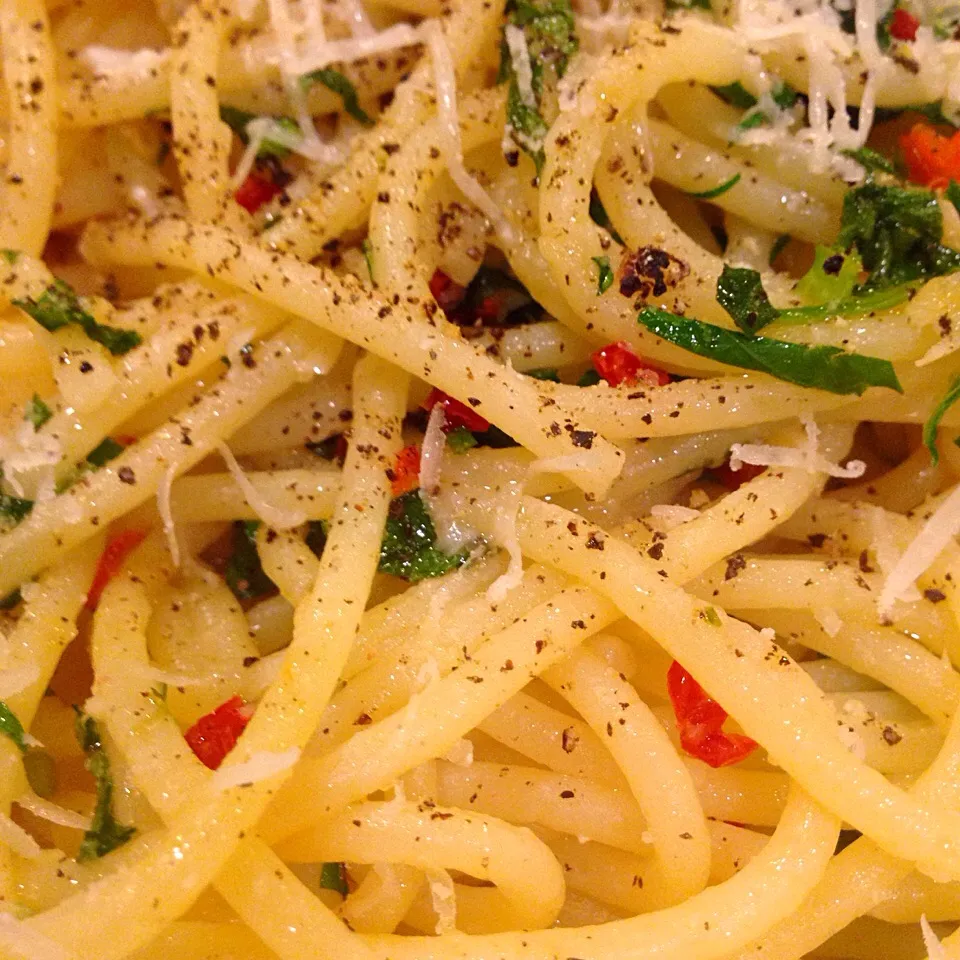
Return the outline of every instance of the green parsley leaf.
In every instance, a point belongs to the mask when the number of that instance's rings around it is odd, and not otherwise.
[[[689,196],[699,199],[713,199],[725,193],[735,186],[741,179],[741,174],[737,173],[723,183],[713,188],[700,192],[689,192]]]
[[[763,125],[769,122],[767,115],[761,110],[754,110],[746,115],[737,125],[738,130],[746,131]]]
[[[591,258],[598,268],[598,279],[597,296],[601,295],[608,290],[615,280],[608,256],[598,256]]]
[[[306,91],[315,83],[319,83],[341,97],[345,112],[364,126],[371,126],[375,123],[370,116],[360,107],[356,88],[345,75],[335,70],[327,68],[323,68],[307,73],[300,77],[300,85]]]
[[[577,382],[577,386],[584,387],[588,387],[593,386],[601,382],[602,379],[598,371],[594,368],[590,367],[580,377]]]
[[[21,252],[11,249],[0,249],[0,256],[10,265],[15,265],[19,257]]]
[[[591,191],[589,206],[589,215],[595,224],[607,230],[613,240],[622,246],[624,242],[622,238],[614,228],[604,207],[595,189]]]
[[[337,891],[342,897],[347,897],[348,889],[346,878],[345,865],[341,862],[327,862],[322,865],[320,875],[319,883],[321,888]]]
[[[367,266],[370,282],[375,288],[377,285],[374,275],[374,263],[372,246],[368,238],[364,238],[361,244],[361,249]]]
[[[381,548],[379,571],[403,578],[412,583],[446,574],[466,562],[469,551],[465,550],[453,555],[444,553],[436,547],[436,533],[429,511],[417,489],[394,499],[391,503]]]
[[[536,368],[531,370],[525,371],[526,375],[535,379],[560,383],[559,371],[555,368]]]
[[[703,609],[700,612],[701,617],[709,624],[714,627],[722,627],[722,622],[717,612],[714,607],[710,606]]]
[[[739,109],[747,110],[757,105],[757,98],[747,90],[738,80],[728,85],[710,87],[711,91],[727,103]]]
[[[935,195],[928,190],[886,186],[868,181],[845,194],[838,245],[845,248],[856,247],[870,276],[857,292],[864,292],[947,274],[960,269],[960,253],[942,245],[942,215]]]
[[[24,729],[20,721],[10,708],[0,699],[0,733],[10,738],[22,753],[27,753],[27,748]]]
[[[762,279],[759,272],[746,268],[739,268],[724,264],[722,273],[717,283],[717,300],[734,321],[737,327],[747,333],[754,333],[778,319],[779,311],[771,304],[762,284]]]
[[[646,308],[638,315],[638,322],[655,335],[695,354],[737,367],[759,371],[788,382],[837,394],[862,394],[869,386],[880,386],[903,392],[891,362],[882,359],[846,352],[836,347],[824,345],[812,346],[747,335],[695,320],[679,317],[664,311]]]
[[[797,284],[796,291],[799,296],[814,303],[841,301],[851,296],[862,269],[862,263],[856,251],[845,254],[833,248],[817,245],[815,249],[814,263]]]
[[[902,107],[888,108],[878,107],[875,112],[875,123],[882,123],[897,118],[906,113],[918,113],[935,124],[948,125],[955,128],[958,126],[956,122],[947,117],[942,108],[942,100],[927,103],[910,105]]]
[[[103,345],[112,355],[123,355],[143,341],[140,334],[133,330],[128,330],[98,323],[82,306],[76,294],[71,287],[62,280],[56,279],[44,292],[39,299],[19,298],[11,302],[50,332],[71,324],[79,325],[90,339]]]
[[[245,600],[259,598],[276,591],[276,586],[263,570],[256,546],[256,533],[259,526],[259,521],[236,521],[233,526],[233,551],[226,565],[224,576],[227,585],[238,599]]]
[[[85,767],[94,776],[96,783],[96,802],[91,827],[86,832],[79,848],[77,859],[82,862],[101,857],[126,843],[136,832],[135,827],[122,825],[116,820],[112,807],[113,781],[108,757],[103,748],[100,732],[95,720],[76,708],[75,732],[78,741],[87,756]]]
[[[772,246],[769,254],[768,263],[772,266],[774,262],[780,254],[785,248],[792,238],[789,234],[782,234],[777,237]]]
[[[256,115],[230,106],[220,105],[220,117],[231,129],[245,145],[249,143],[249,136],[246,129],[248,124],[253,120],[258,119]],[[264,139],[259,148],[256,155],[256,159],[264,159],[269,157],[284,158],[290,154],[290,149],[270,139]],[[283,116],[273,118],[278,125],[285,130],[297,134],[301,133],[299,125],[293,118]]]
[[[862,147],[858,149],[849,149],[841,151],[842,155],[846,156],[861,164],[867,172],[881,172],[894,175],[896,171],[893,162],[878,152],[868,147]]]
[[[35,501],[0,492],[0,518],[9,522],[10,526],[15,526],[24,520],[33,509]],[[0,481],[4,474],[0,469]]]
[[[942,419],[950,407],[960,399],[960,376],[957,376],[952,382],[946,393],[925,423],[922,435],[923,441],[929,452],[934,465],[939,463],[939,454],[936,441],[937,430]]]
[[[85,459],[86,464],[93,469],[99,469],[120,455],[126,448],[117,441],[110,437],[107,437],[89,453]]]
[[[781,81],[774,86],[771,92],[771,97],[775,104],[782,109],[788,109],[794,106],[797,102],[799,98],[799,93],[788,83]]]
[[[667,12],[682,11],[682,10],[701,9],[710,12],[711,10],[710,0],[666,0],[665,8]]]
[[[952,203],[956,210],[960,213],[960,185],[956,181],[951,179],[945,191],[946,198]]]
[[[478,441],[472,432],[467,428],[463,426],[458,426],[446,435],[446,444],[455,454],[461,454],[478,445]]]
[[[24,419],[30,422],[34,425],[35,431],[39,430],[44,424],[50,420],[52,416],[52,412],[47,404],[35,393],[25,410]]]

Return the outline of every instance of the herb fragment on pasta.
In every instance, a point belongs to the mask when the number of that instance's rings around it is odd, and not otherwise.
[[[547,381],[561,383],[559,372],[556,368],[537,368],[525,371],[525,375],[543,381]]]
[[[465,550],[454,554],[447,554],[436,546],[437,535],[427,506],[418,490],[414,490],[391,501],[381,548],[379,567],[380,572],[391,574],[413,583],[426,579],[441,576],[466,563],[470,551]]]
[[[867,147],[856,149],[841,150],[841,154],[857,162],[869,173],[881,172],[895,176],[896,171],[893,162],[879,152]]]
[[[601,295],[608,290],[614,281],[614,275],[608,256],[597,256],[591,258],[598,269],[597,296]]]
[[[744,334],[647,307],[638,314],[638,322],[654,335],[698,355],[733,366],[765,373],[784,381],[841,395],[853,394],[860,395],[870,386],[886,387],[902,393],[903,389],[890,362],[879,358],[846,352],[836,347],[824,345],[811,346]]]
[[[945,414],[960,398],[960,376],[957,376],[952,382],[946,393],[940,401],[924,424],[922,435],[923,441],[929,452],[933,464],[937,465],[939,461],[939,453],[937,445],[937,430]]]
[[[326,87],[341,98],[345,112],[362,125],[368,127],[373,125],[374,121],[360,106],[357,91],[352,82],[341,72],[328,68],[322,68],[305,74],[300,79],[300,85],[305,90],[309,90],[314,84],[319,83]]]
[[[345,898],[349,891],[346,879],[345,863],[339,862],[324,862],[321,868],[319,882],[321,888],[335,891]]]
[[[742,175],[737,173],[726,181],[715,187],[704,191],[696,192],[689,192],[688,195],[696,199],[702,199],[707,200],[716,198],[726,193],[740,182]]]
[[[461,454],[478,445],[478,441],[473,432],[464,426],[457,426],[446,434],[446,444],[455,454]]]
[[[19,719],[9,707],[0,699],[0,733],[10,739],[22,753],[27,753],[26,733]]]
[[[539,176],[544,162],[543,141],[548,131],[551,117],[544,117],[545,95],[565,73],[570,59],[579,48],[573,11],[569,0],[509,0],[502,42],[498,83],[509,82],[507,97],[507,121],[504,138],[531,156]],[[516,161],[507,153],[508,162]]]
[[[74,290],[62,280],[56,278],[39,298],[18,298],[11,301],[47,330],[52,332],[71,324],[79,326],[90,339],[102,345],[113,355],[122,355],[142,343],[142,338],[136,331],[119,328],[97,322],[93,316],[83,308]]]
[[[25,410],[24,419],[33,424],[35,431],[37,431],[46,423],[51,419],[52,415],[50,408],[42,399],[38,394],[34,393]]]
[[[602,202],[598,194],[594,188],[591,192],[589,204],[589,215],[594,223],[606,230],[610,235],[614,241],[623,246],[624,242],[622,238],[613,226]]]
[[[126,843],[136,832],[136,827],[121,824],[113,813],[112,800],[114,786],[109,759],[103,747],[102,738],[96,721],[76,707],[75,732],[78,741],[86,756],[85,767],[94,776],[96,784],[96,801],[91,826],[85,833],[76,858],[81,862],[102,857]]]
[[[224,574],[227,585],[239,600],[252,600],[276,592],[276,586],[264,572],[256,546],[256,534],[260,521],[236,521],[233,526],[232,537],[232,552],[227,562]]]
[[[0,518],[9,526],[14,526],[24,520],[32,511],[34,504],[33,500],[6,493],[0,490]],[[4,480],[3,475],[2,465],[0,465],[0,481]]]
[[[244,145],[248,144],[250,139],[247,129],[248,124],[258,118],[255,114],[222,104],[220,110],[220,117],[237,136]],[[261,160],[272,157],[279,160],[287,157],[291,152],[289,148],[266,137],[260,144],[257,151],[256,159]],[[278,127],[295,135],[301,135],[300,126],[295,120],[287,116],[272,117]]]

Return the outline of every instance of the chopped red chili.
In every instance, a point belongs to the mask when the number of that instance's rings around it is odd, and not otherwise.
[[[490,423],[467,405],[439,390],[434,387],[423,404],[424,409],[431,410],[438,404],[442,405],[445,416],[445,422],[444,431],[448,432],[461,426],[475,432],[483,432],[489,429]]]
[[[466,294],[466,288],[455,282],[440,269],[436,269],[429,283],[431,293],[443,311],[447,313],[460,304]]]
[[[120,531],[110,537],[99,560],[86,600],[86,609],[95,610],[107,585],[122,568],[127,557],[146,537],[146,531],[134,529]]]
[[[942,134],[929,124],[917,123],[905,134],[900,137],[900,144],[908,172],[909,179],[914,183],[934,189],[944,189],[952,179],[960,179],[960,130],[948,136]]]
[[[626,341],[620,341],[608,345],[595,352],[592,356],[593,365],[601,377],[612,386],[624,384],[630,386],[635,385],[642,381],[651,386],[663,386],[670,383],[670,376],[664,371],[652,365],[636,354]]]
[[[420,448],[414,444],[402,449],[397,455],[396,461],[392,471],[391,479],[392,495],[396,497],[415,489],[419,484],[420,456]]]
[[[207,714],[198,719],[184,734],[187,743],[204,765],[215,771],[221,764],[226,756],[233,748],[248,723],[253,711],[252,706],[246,704],[240,696],[234,696]]]
[[[727,712],[713,700],[683,667],[675,660],[668,669],[667,680],[668,693],[675,713],[682,750],[714,768],[737,763],[753,752],[759,744],[745,735],[724,733],[722,727],[728,716]]]
[[[906,10],[898,7],[893,11],[889,25],[890,35],[896,39],[904,41],[912,41],[916,40],[917,30],[920,25],[919,20]]]
[[[236,191],[234,197],[237,203],[251,213],[255,213],[259,208],[282,192],[282,188],[272,181],[254,173],[250,173]]]

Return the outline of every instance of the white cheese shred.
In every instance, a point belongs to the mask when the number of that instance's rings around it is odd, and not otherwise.
[[[929,567],[960,530],[960,487],[958,485],[924,525],[919,533],[911,542],[885,580],[877,602],[878,612],[881,620],[889,620],[895,603]]]
[[[494,524],[494,532],[497,542],[502,545],[509,558],[507,570],[493,582],[487,590],[485,596],[489,603],[499,603],[522,582],[523,572],[523,558],[516,529],[517,509],[498,511]]]
[[[436,20],[429,20],[424,29],[432,58],[438,115],[444,130],[444,152],[450,177],[465,196],[491,223],[505,241],[512,243],[515,237],[512,229],[492,198],[483,187],[466,169],[464,165],[457,106],[456,79],[450,52],[440,25]]]
[[[658,504],[651,507],[651,517],[664,525],[668,530],[699,518],[701,514],[699,510],[677,504]]]
[[[240,488],[248,504],[267,525],[278,530],[286,530],[298,526],[307,520],[306,512],[297,510],[291,511],[276,507],[264,499],[247,477],[227,444],[221,441],[217,443],[216,448],[225,461],[229,471]]]
[[[927,960],[949,960],[947,952],[936,935],[927,919],[925,914],[921,914],[920,921],[921,931],[925,948],[927,952]]]
[[[437,493],[440,483],[442,459],[446,448],[446,437],[443,429],[445,424],[445,413],[442,405],[438,403],[434,405],[430,412],[421,449],[420,468],[420,486],[422,494],[429,497]]]
[[[436,934],[441,935],[454,933],[456,929],[456,901],[454,885],[449,873],[444,870],[427,870],[426,874],[429,885],[432,905],[437,917]]]
[[[171,465],[165,472],[158,487],[157,494],[157,504],[172,561],[175,568],[180,568],[181,554],[171,507],[171,488],[176,475],[176,465]]]
[[[301,752],[300,748],[294,746],[280,753],[267,751],[256,752],[246,761],[219,768],[211,777],[211,787],[217,791],[223,791],[234,787],[254,784],[275,776],[294,766],[299,759]]]
[[[866,469],[866,463],[858,460],[850,460],[845,467],[833,463],[822,456],[819,452],[817,444],[819,431],[814,421],[809,420],[804,423],[807,435],[807,442],[800,448],[761,444],[732,444],[730,451],[730,469],[736,472],[745,464],[769,467],[785,467],[803,469],[812,473],[822,472],[832,477],[844,479],[855,479],[861,477]]]

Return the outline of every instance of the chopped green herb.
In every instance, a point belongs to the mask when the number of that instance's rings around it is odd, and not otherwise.
[[[710,87],[711,91],[727,103],[739,109],[747,110],[757,105],[757,98],[747,90],[738,80],[728,85]]]
[[[738,130],[744,131],[756,128],[769,122],[767,115],[761,110],[754,110],[746,115],[737,125]]]
[[[120,455],[126,449],[122,444],[110,437],[107,437],[88,454],[85,461],[88,466],[94,469],[100,468]]]
[[[771,304],[762,284],[760,272],[746,268],[738,268],[725,264],[722,273],[717,283],[717,300],[734,321],[737,327],[747,333],[753,334],[769,324],[777,320],[780,312]]]
[[[537,108],[524,103],[515,77],[511,82],[508,91],[506,113],[512,141],[530,155],[533,160],[538,177],[545,162],[545,155],[542,144],[549,127]]]
[[[79,848],[77,859],[81,862],[101,857],[126,843],[136,831],[134,827],[122,825],[116,820],[112,807],[113,782],[108,757],[103,748],[101,736],[95,720],[76,708],[75,730],[78,741],[86,756],[85,767],[94,776],[96,783],[96,802],[91,827],[86,832]]]
[[[526,375],[535,379],[560,383],[559,371],[555,368],[538,368],[526,371]]]
[[[12,525],[20,523],[29,515],[33,508],[35,501],[0,492],[0,518],[7,521]],[[2,471],[0,471],[0,479],[2,479]]]
[[[497,268],[484,265],[477,272],[467,287],[462,301],[454,316],[463,315],[472,326],[478,316],[485,325],[498,326],[532,322],[540,319],[542,311],[525,287],[514,277]]]
[[[467,428],[463,426],[458,426],[446,435],[446,444],[455,454],[461,454],[478,445],[478,441],[472,432]]]
[[[346,876],[345,865],[340,862],[325,862],[321,868],[319,883],[321,888],[337,891],[342,897],[347,897],[348,891]]]
[[[701,616],[707,623],[714,627],[722,627],[722,622],[715,608],[711,606],[701,610]]]
[[[162,682],[155,687],[151,687],[151,692],[157,700],[165,702],[167,700],[168,692],[168,683]]]
[[[221,104],[220,111],[220,119],[225,122],[244,144],[249,143],[249,135],[247,131],[247,125],[258,117],[252,113]],[[256,155],[257,159],[264,159],[270,157],[282,159],[288,156],[290,152],[289,148],[268,138],[262,141]],[[280,128],[294,134],[300,134],[301,130],[298,123],[290,117],[280,116],[272,118]]]
[[[960,185],[956,181],[951,179],[945,191],[945,196],[960,214]]]
[[[939,463],[939,453],[937,447],[937,430],[941,421],[950,407],[960,399],[960,376],[957,376],[952,382],[946,393],[925,423],[923,429],[923,441],[929,452],[934,465]]]
[[[24,729],[19,719],[1,699],[0,701],[0,733],[12,740],[22,753],[27,753],[27,748]]]
[[[372,246],[368,238],[364,238],[361,244],[361,249],[366,263],[371,284],[375,287],[377,286],[374,274],[374,263]]]
[[[588,387],[593,386],[601,382],[602,378],[599,373],[595,368],[591,367],[585,371],[577,381],[577,385],[581,387]]]
[[[797,284],[796,291],[799,296],[814,303],[842,301],[851,296],[862,271],[862,261],[855,250],[845,253],[833,248],[817,245],[815,249],[814,263]]]
[[[850,149],[841,151],[842,155],[849,157],[859,163],[868,173],[881,172],[893,175],[896,171],[893,162],[878,152],[868,147],[862,147],[856,150]]]
[[[822,345],[812,346],[747,335],[695,320],[679,317],[664,311],[647,308],[639,313],[638,322],[655,335],[695,354],[737,367],[759,371],[788,382],[837,394],[862,394],[869,386],[880,386],[903,392],[891,362],[882,359],[845,352],[837,347]]]
[[[796,105],[799,98],[799,93],[789,84],[780,80],[773,88],[771,92],[771,98],[777,106],[783,109],[788,109]]]
[[[608,256],[598,256],[591,258],[598,268],[598,277],[597,296],[601,295],[608,290],[615,280]]]
[[[942,245],[942,215],[935,195],[928,190],[886,186],[868,181],[845,194],[838,245],[845,248],[856,247],[870,276],[857,292],[864,292],[947,274],[960,269],[960,253]]]
[[[741,179],[741,174],[737,173],[723,183],[713,188],[700,192],[690,192],[689,196],[699,199],[713,199],[725,193],[735,186]]]
[[[141,343],[142,339],[139,333],[98,323],[82,306],[75,292],[62,280],[56,279],[44,292],[39,299],[27,298],[16,299],[11,302],[23,310],[48,331],[54,331],[70,324],[79,325],[90,339],[103,345],[112,355],[122,355]]]
[[[356,88],[345,75],[335,70],[327,68],[322,68],[303,75],[300,79],[300,86],[307,91],[314,83],[319,83],[341,97],[345,112],[364,126],[371,126],[375,123],[368,114],[360,107]]]
[[[774,262],[783,251],[792,238],[789,234],[782,234],[777,237],[772,246],[769,254],[768,263],[772,266]]]
[[[20,255],[20,252],[12,249],[0,249],[0,256],[10,265],[15,265]]]
[[[624,241],[613,226],[601,201],[595,189],[591,191],[589,206],[589,215],[596,224],[607,230],[611,237],[620,245],[624,245]]]
[[[52,416],[52,412],[47,404],[35,393],[25,410],[24,419],[32,423],[36,431],[40,429],[44,424],[50,420]]]
[[[915,104],[902,107],[886,108],[878,107],[875,112],[875,123],[882,123],[899,117],[905,113],[918,113],[935,124],[946,125],[957,127],[957,123],[943,112],[941,100],[922,104]]]
[[[256,546],[256,533],[259,526],[259,521],[236,521],[233,526],[233,551],[227,563],[224,574],[227,585],[238,599],[245,600],[259,598],[276,591],[276,586],[263,570]]]
[[[666,0],[665,8],[667,12],[696,9],[711,11],[710,0]]]
[[[443,552],[436,547],[436,532],[427,507],[420,495],[419,490],[415,490],[394,499],[391,503],[381,548],[379,571],[403,578],[411,583],[443,575],[460,566],[466,561],[469,551],[464,551],[451,555]]]

